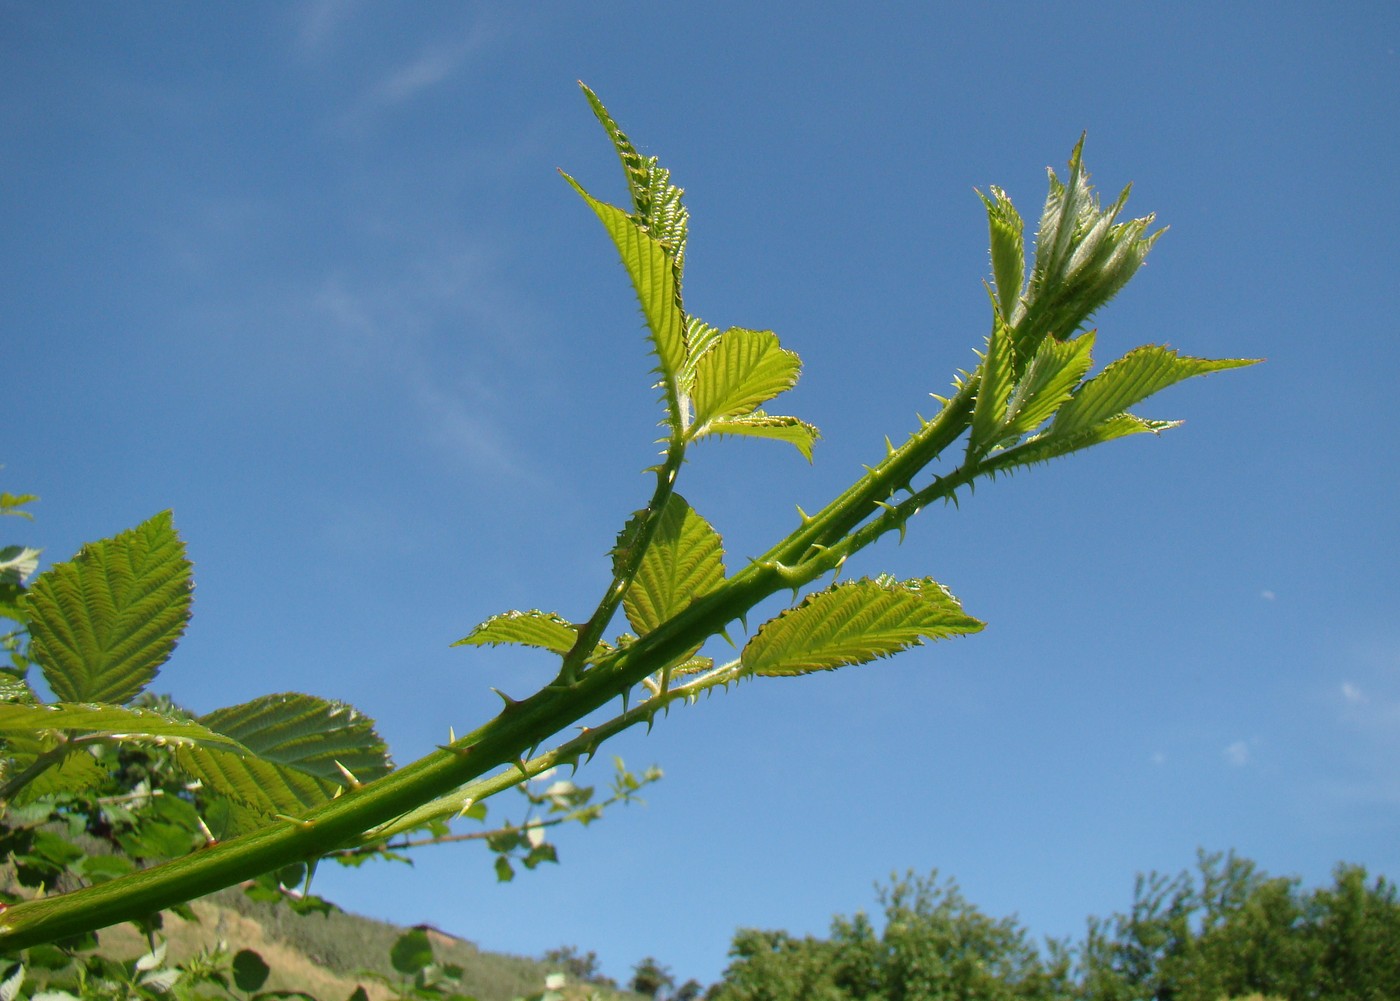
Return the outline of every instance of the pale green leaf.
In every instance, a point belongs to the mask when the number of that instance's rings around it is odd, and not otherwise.
[[[1002,437],[1007,403],[1014,384],[1015,372],[1010,329],[998,318],[995,323],[980,370],[970,430],[969,452],[983,453],[992,449]]]
[[[676,283],[679,290],[687,236],[688,214],[682,202],[683,190],[670,183],[670,171],[660,166],[657,157],[643,158],[594,93],[580,82],[581,87],[595,115],[607,133],[621,161],[628,183],[636,218],[651,236],[664,245],[673,263]]]
[[[624,609],[629,622],[643,636],[686,608],[692,601],[717,587],[724,579],[723,550],[720,535],[677,494],[672,494],[659,518],[647,550],[643,555],[635,576],[624,596]]]
[[[787,442],[794,445],[810,463],[812,456],[812,448],[821,435],[816,427],[797,418],[788,416],[769,415],[760,410],[743,416],[713,420],[705,431],[706,435],[737,435],[764,438]]]
[[[1032,431],[1053,415],[1071,396],[1072,391],[1092,365],[1092,350],[1095,338],[1094,332],[1090,331],[1078,337],[1063,341],[1051,338],[1042,341],[1008,401],[1005,421],[1002,431],[1003,437],[1018,437]]]
[[[525,611],[511,611],[494,616],[475,627],[467,636],[455,642],[452,646],[516,644],[546,649],[562,655],[570,651],[577,640],[577,628],[558,614],[535,610]]]
[[[20,509],[25,505],[38,501],[38,496],[31,494],[14,495],[8,492],[0,492],[0,516],[11,515],[33,520],[32,513]]]
[[[795,384],[802,364],[796,354],[781,347],[776,335],[770,331],[757,331],[730,327],[701,357],[697,363],[692,393],[695,427],[700,430],[716,419],[745,415]]]
[[[807,597],[801,604],[766,622],[746,645],[740,658],[745,672],[765,676],[790,676],[865,662],[893,654],[926,641],[980,631],[985,624],[963,612],[960,604],[943,586],[928,578],[899,582],[883,577],[840,583]]]
[[[208,746],[239,753],[248,753],[247,749],[230,736],[216,732],[197,722],[168,717],[151,709],[97,704],[67,704],[29,705],[0,702],[0,737],[8,741],[18,734],[40,734],[48,732],[93,735],[100,734],[116,741],[153,742],[159,744]]]
[[[617,248],[637,294],[663,377],[674,386],[686,357],[685,334],[685,318],[678,301],[678,292],[670,260],[664,246],[646,233],[642,225],[621,209],[595,199],[565,173],[565,178],[595,212],[604,225]]]
[[[681,392],[688,394],[693,391],[697,367],[700,361],[719,339],[723,332],[694,316],[688,316],[686,332],[687,357],[678,381]]]
[[[1255,364],[1255,359],[1229,359],[1215,360],[1180,356],[1173,350],[1162,346],[1148,345],[1133,350],[1108,366],[1098,375],[1084,383],[1058,412],[1050,429],[1051,436],[1069,435],[1097,425],[1164,388],[1193,376]]]
[[[41,554],[40,550],[19,546],[8,546],[0,549],[0,579],[15,584],[22,584],[36,568]]]
[[[1024,222],[1003,190],[995,186],[990,186],[991,198],[981,196],[988,215],[991,259],[998,305],[1002,320],[1009,325],[1015,323],[1020,307],[1020,298],[1024,282],[1025,259],[1024,240]]]
[[[1180,422],[1146,420],[1131,414],[1119,413],[1094,426],[1063,434],[1047,431],[1017,446],[995,454],[983,463],[983,468],[992,472],[1002,472],[1047,461],[1114,439],[1142,433],[1157,433],[1179,426]]]
[[[267,696],[207,714],[199,719],[200,724],[233,738],[252,752],[252,757],[201,747],[177,748],[178,763],[210,791],[265,816],[280,814],[293,816],[328,800],[338,787],[349,783],[340,766],[350,771],[359,782],[367,782],[388,773],[392,767],[385,744],[374,730],[372,721],[349,705],[302,694],[292,693]]]
[[[137,694],[150,682],[174,648],[188,621],[191,595],[191,566],[167,511],[132,529],[86,547],[70,562],[58,564],[37,578],[23,600],[31,631],[30,657],[40,665],[48,684],[60,701],[123,703]]]

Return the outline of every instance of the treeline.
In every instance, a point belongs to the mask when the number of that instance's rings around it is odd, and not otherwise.
[[[967,901],[954,882],[909,874],[880,889],[883,921],[878,925],[862,912],[834,919],[828,938],[796,937],[782,931],[742,930],[736,934],[723,980],[704,993],[707,1001],[1060,1001],[1214,1001],[1240,998],[1321,1001],[1393,1001],[1400,998],[1400,910],[1395,885],[1356,866],[1338,866],[1331,886],[1305,890],[1296,879],[1269,877],[1243,857],[1201,854],[1196,870],[1169,877],[1155,874],[1138,878],[1130,910],[1092,921],[1083,942],[1052,941],[1040,948],[1014,918],[992,918]]]

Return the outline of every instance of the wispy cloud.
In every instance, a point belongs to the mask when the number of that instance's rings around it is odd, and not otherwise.
[[[321,55],[330,45],[332,40],[359,5],[355,0],[307,0],[296,8],[296,47],[305,55]]]
[[[469,63],[471,58],[497,38],[497,32],[479,19],[474,25],[460,30],[456,37],[439,38],[424,44],[411,54],[383,70],[352,99],[348,108],[338,119],[337,124],[342,130],[356,130],[369,125],[380,115],[411,101],[456,78]]]
[[[1244,767],[1250,763],[1252,756],[1249,742],[1242,740],[1238,740],[1227,746],[1222,753],[1227,763],[1234,767]]]
[[[379,380],[392,380],[401,396],[412,403],[420,415],[421,440],[439,453],[484,474],[532,483],[538,477],[506,428],[494,380],[479,373],[526,372],[538,367],[539,356],[527,308],[511,298],[499,264],[490,253],[469,251],[411,261],[393,276],[354,281],[339,275],[326,276],[308,295],[308,309],[315,318],[325,350],[342,365],[369,373]]]

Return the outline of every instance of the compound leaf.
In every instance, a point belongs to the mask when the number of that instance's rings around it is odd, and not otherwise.
[[[795,385],[800,372],[801,362],[795,353],[781,348],[777,337],[773,332],[730,327],[699,358],[696,364],[692,397],[695,410],[695,435],[700,435],[712,420],[749,414],[758,406]]]
[[[30,657],[41,665],[50,687],[61,702],[125,702],[140,692],[152,679],[173,650],[188,621],[191,596],[191,567],[168,510],[129,531],[87,546],[70,562],[58,564],[36,579],[22,602],[32,634]]]
[[[718,586],[724,579],[723,549],[720,535],[677,494],[672,494],[659,518],[650,542],[623,600],[626,617],[639,635],[645,635],[689,605],[692,601]]]
[[[535,610],[525,611],[511,611],[491,617],[477,626],[466,636],[451,645],[455,646],[517,644],[546,649],[562,655],[569,652],[577,640],[577,628],[558,614]]]
[[[1216,360],[1179,356],[1176,351],[1159,345],[1147,345],[1132,350],[1082,385],[1058,412],[1050,430],[1052,436],[1068,435],[1094,427],[1162,389],[1193,376],[1255,364],[1252,359],[1226,359]]]
[[[807,597],[801,604],[764,623],[745,647],[740,659],[746,672],[764,676],[792,676],[867,662],[931,640],[980,631],[985,624],[965,613],[956,598],[934,580],[925,578],[899,582],[887,576],[841,583]]]

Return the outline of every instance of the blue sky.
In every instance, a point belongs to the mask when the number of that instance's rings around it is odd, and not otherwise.
[[[10,389],[0,488],[41,494],[34,525],[10,524],[53,560],[170,507],[197,566],[196,619],[157,685],[200,712],[280,689],[344,698],[373,715],[402,762],[496,711],[488,685],[521,694],[548,679],[549,662],[526,651],[449,649],[476,621],[511,607],[585,614],[604,585],[612,536],[648,493],[657,411],[632,293],[601,228],[554,171],[563,166],[600,197],[624,197],[615,161],[573,83],[588,81],[638,143],[672,168],[693,213],[686,302],[713,323],[775,329],[807,366],[784,408],[823,428],[813,466],[780,444],[740,441],[697,446],[680,489],[724,535],[733,567],[835,493],[913,424],[985,335],[986,222],[973,189],[1002,185],[1030,219],[1081,131],[1095,182],[1171,227],[1132,286],[1099,317],[1101,359],[1150,341],[1202,356],[1266,356],[1269,364],[1178,386],[1140,409],[1188,424],[1158,439],[1132,439],[992,484],[862,556],[856,571],[937,576],[990,626],[982,635],[827,676],[746,685],[617,741],[615,753],[668,774],[640,806],[558,839],[564,863],[497,886],[484,852],[429,849],[415,866],[322,873],[320,889],[350,909],[406,922],[429,921],[495,949],[534,955],[565,942],[596,950],[613,976],[651,953],[684,978],[717,979],[738,925],[823,933],[831,914],[873,904],[872,882],[908,868],[951,875],[990,914],[1017,914],[1036,935],[1081,936],[1086,916],[1127,908],[1136,871],[1188,867],[1198,849],[1237,849],[1270,871],[1320,883],[1342,859],[1400,878],[1400,637],[1394,384],[1400,14],[1393,5],[838,4],[780,16],[753,5],[321,3],[228,5],[0,5],[0,312]]]

